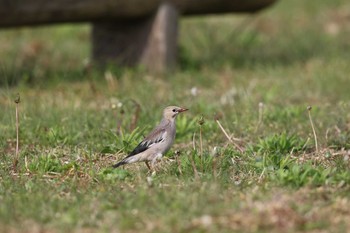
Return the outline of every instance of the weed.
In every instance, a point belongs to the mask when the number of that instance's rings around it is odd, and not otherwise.
[[[316,166],[309,163],[304,164],[294,164],[288,167],[288,169],[279,169],[275,172],[269,174],[269,178],[283,185],[288,185],[296,187],[301,187],[306,185],[319,186],[334,183],[338,183],[342,178],[337,174],[335,169],[331,168],[324,168],[320,166]]]
[[[98,175],[102,180],[105,180],[113,182],[113,181],[120,180],[124,180],[129,177],[131,177],[131,175],[127,170],[121,169],[105,168],[107,169],[103,169]]]
[[[15,156],[13,162],[13,170],[15,171],[17,170],[17,166],[19,158],[19,110],[20,96],[21,95],[17,94],[15,101],[14,101],[16,105],[16,115],[15,113],[16,119],[16,147]]]
[[[268,153],[273,154],[281,154],[283,155],[288,154],[292,152],[297,152],[305,149],[306,145],[306,141],[295,135],[288,135],[288,134],[284,132],[280,134],[275,134],[259,140],[259,142],[251,148],[251,150],[260,154],[264,154]]]
[[[291,156],[294,153],[299,152],[305,149],[306,143],[305,141],[294,135],[290,135],[283,133],[279,135],[273,135],[268,137],[264,139],[260,139],[256,145],[249,147],[248,153],[251,157],[253,166],[260,169],[261,177],[265,171],[273,171],[281,169],[288,169],[291,165],[295,163],[295,159],[292,159]]]
[[[77,168],[77,164],[73,162],[63,162],[58,158],[49,154],[50,155],[45,155],[39,156],[32,160],[28,165],[29,172],[30,171],[36,173],[59,173],[66,172],[71,169],[73,168]]]
[[[104,153],[111,153],[122,152],[127,153],[131,152],[132,149],[135,148],[142,138],[145,129],[140,130],[139,128],[135,128],[134,130],[129,133],[122,130],[121,129],[120,133],[116,133],[110,132],[111,135],[114,139],[114,143],[111,144],[104,147],[101,152]]]
[[[177,140],[180,140],[184,138],[188,139],[195,130],[197,126],[196,125],[196,119],[192,119],[186,116],[180,116],[182,117],[178,117],[176,124],[176,136]]]
[[[308,106],[307,109],[308,110],[308,114],[312,130],[314,137],[315,145],[317,154],[319,152],[318,145],[317,137],[315,129],[311,115],[311,111],[312,107],[310,106]]]

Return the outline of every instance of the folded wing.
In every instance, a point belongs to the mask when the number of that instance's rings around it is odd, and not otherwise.
[[[138,145],[126,158],[130,157],[145,151],[151,147],[155,145],[164,141],[167,133],[165,129],[158,129],[154,131],[149,135],[141,142]]]

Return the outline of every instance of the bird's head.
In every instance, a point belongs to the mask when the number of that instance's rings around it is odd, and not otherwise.
[[[188,109],[175,106],[169,106],[165,108],[163,112],[163,116],[164,118],[169,120],[174,119],[175,119],[178,114],[182,112],[187,111]]]

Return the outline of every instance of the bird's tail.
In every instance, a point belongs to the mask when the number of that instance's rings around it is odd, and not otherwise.
[[[136,155],[130,156],[128,156],[116,164],[111,167],[116,168],[123,165],[136,162],[140,161],[140,154]]]
[[[114,168],[116,168],[125,164],[126,164],[128,163],[124,160],[121,161],[117,163],[112,166]]]

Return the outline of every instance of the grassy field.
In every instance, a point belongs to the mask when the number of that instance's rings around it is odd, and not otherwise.
[[[131,69],[110,66],[103,71],[87,67],[90,47],[88,25],[64,25],[48,27],[13,29],[0,32],[0,232],[350,232],[350,79],[350,5],[347,0],[325,1],[311,1],[295,0],[280,2],[258,15],[237,15],[185,18],[181,21],[179,67],[175,72],[160,76],[147,74],[142,67]],[[113,170],[110,166],[127,154],[160,119],[162,108],[174,104],[191,109],[177,119],[177,138],[174,146],[160,164],[156,175],[150,175],[145,164],[136,164]],[[15,99],[18,92],[21,98],[19,105],[19,121],[20,152],[17,170],[13,169],[16,145],[15,114]],[[310,117],[313,121],[316,137],[313,132]]]

